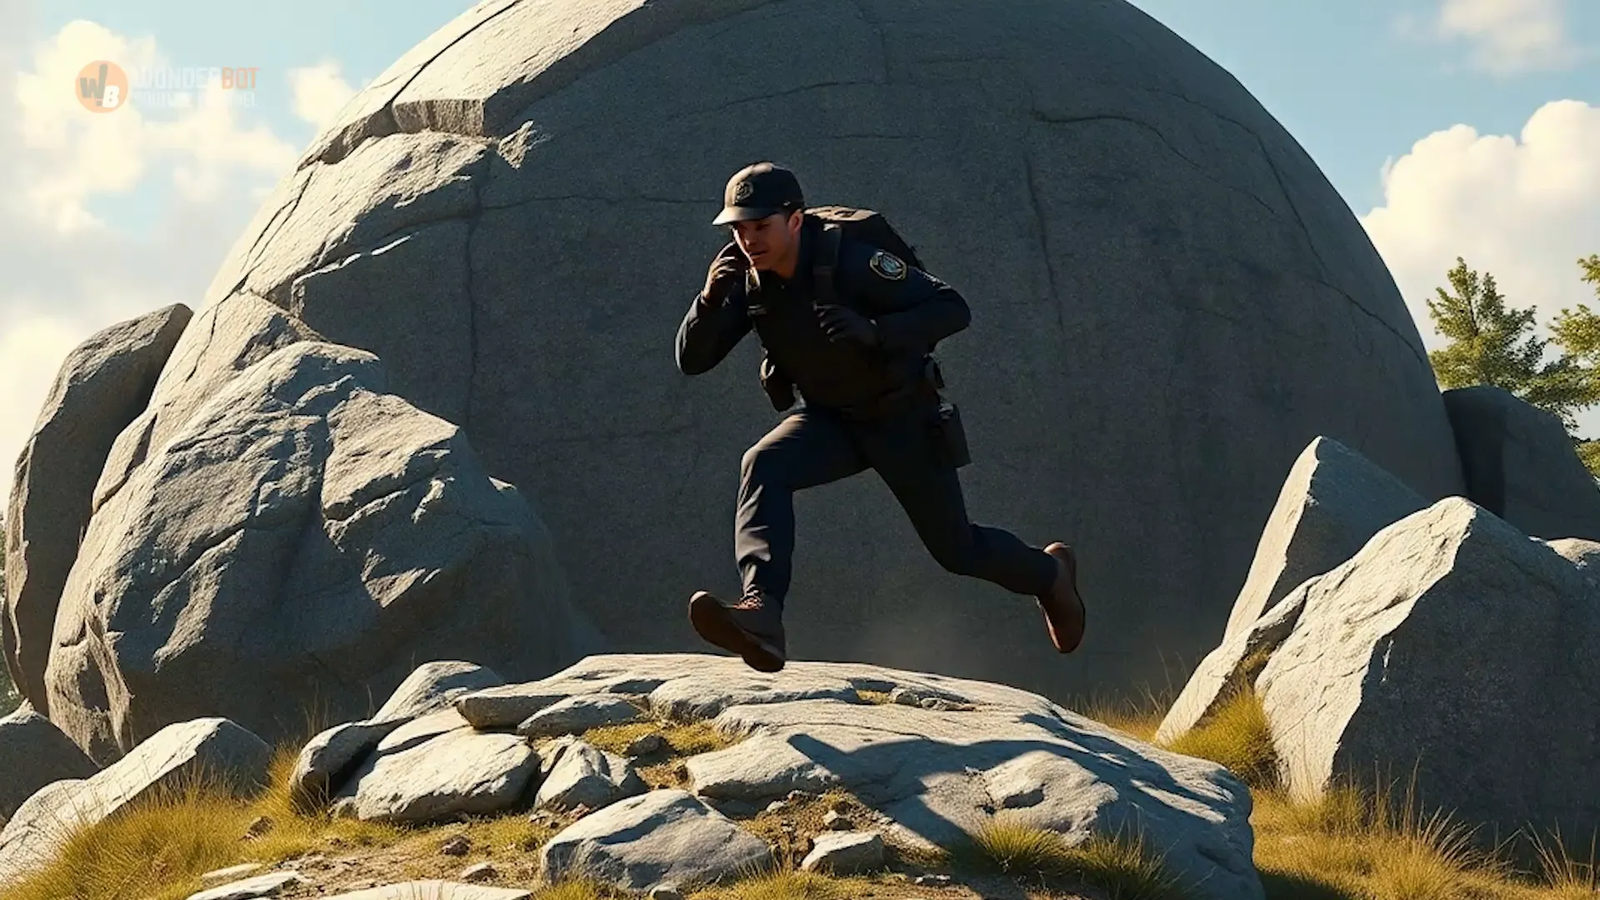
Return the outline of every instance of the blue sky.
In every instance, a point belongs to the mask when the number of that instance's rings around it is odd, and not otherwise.
[[[0,202],[0,383],[0,459],[16,458],[65,353],[97,329],[175,301],[195,305],[224,256],[261,201],[347,94],[471,5],[467,0],[289,0],[249,3],[178,0],[0,0]],[[1600,250],[1600,0],[1131,0],[1231,72],[1297,137],[1354,211],[1387,263],[1429,347],[1438,346],[1424,304],[1458,255],[1495,276],[1512,306],[1537,306],[1541,323],[1561,307],[1596,299],[1577,277],[1576,258]],[[65,90],[82,65],[95,58],[149,60],[151,52],[168,65],[258,67],[256,107],[217,114],[88,114]],[[1600,408],[1579,416],[1582,434],[1600,437]],[[0,492],[8,491],[11,466],[0,466]],[[95,265],[84,265],[83,246],[97,246]]]

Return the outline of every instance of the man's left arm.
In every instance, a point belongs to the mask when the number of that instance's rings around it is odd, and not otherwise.
[[[875,322],[882,348],[891,353],[928,353],[940,341],[968,327],[971,317],[969,305],[958,291],[938,278],[886,252],[869,247],[857,247],[847,258],[845,272],[852,286],[859,290]]]

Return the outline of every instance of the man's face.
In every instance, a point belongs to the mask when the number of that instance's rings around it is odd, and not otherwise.
[[[802,215],[799,211],[790,213],[781,213],[755,220],[736,222],[732,225],[735,241],[750,261],[752,267],[758,270],[781,270],[790,266],[798,257],[799,233]]]

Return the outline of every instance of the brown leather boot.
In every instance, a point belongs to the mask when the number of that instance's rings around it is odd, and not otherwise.
[[[1086,622],[1086,610],[1076,585],[1076,559],[1073,550],[1063,543],[1055,542],[1046,547],[1044,552],[1057,560],[1058,576],[1049,593],[1036,596],[1044,615],[1050,638],[1058,652],[1069,653],[1076,649],[1083,638]]]
[[[709,643],[740,656],[753,669],[768,673],[780,671],[786,663],[786,641],[779,609],[758,592],[750,591],[735,604],[726,604],[708,592],[700,591],[693,595],[689,603],[689,618],[697,633]]]

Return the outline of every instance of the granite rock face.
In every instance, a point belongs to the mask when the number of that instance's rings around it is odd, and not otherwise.
[[[1285,474],[1311,439],[1324,434],[1383,467],[1429,502],[1463,489],[1450,427],[1415,324],[1360,224],[1295,139],[1228,73],[1128,2],[1012,5],[960,0],[929,10],[891,0],[487,1],[444,24],[358,94],[266,200],[215,277],[207,300],[254,293],[298,317],[328,339],[375,352],[389,365],[394,392],[468,430],[490,473],[538,499],[579,604],[622,652],[701,649],[687,625],[659,626],[662,599],[734,585],[726,527],[740,454],[772,421],[756,380],[757,346],[748,340],[715,372],[687,381],[672,368],[671,338],[722,239],[709,226],[728,175],[753,160],[772,157],[796,167],[811,200],[882,210],[934,272],[968,296],[973,325],[938,350],[952,395],[961,403],[975,465],[962,470],[971,511],[1039,546],[1060,538],[1078,547],[1091,624],[1082,653],[1063,663],[1049,646],[1033,604],[940,569],[878,478],[860,477],[802,493],[790,649],[799,658],[862,659],[1022,685],[1058,696],[1164,677],[1163,661],[1200,658],[1225,623]],[[618,527],[627,522],[627,553],[650,560],[617,589]],[[781,66],[761,53],[732,59],[702,49],[727,43],[784,48]],[[970,227],[973,209],[1006,209],[988,228]],[[734,115],[741,129],[710,127]]]
[[[5,590],[0,592],[0,639],[6,666],[19,693],[41,713],[48,713],[44,680],[57,604],[90,517],[95,486],[118,434],[145,410],[158,377],[193,314],[185,305],[175,304],[98,331],[68,354],[37,417],[35,428],[16,461],[2,545]]]
[[[1563,425],[1556,417],[1497,387],[1478,386],[1447,391],[1442,394],[1463,465],[1467,498],[1531,536],[1547,540],[1574,539],[1600,540],[1600,486],[1581,462]]]
[[[103,766],[166,725],[218,710],[273,743],[300,727],[312,702],[337,721],[366,714],[370,696],[389,694],[412,672],[415,661],[472,658],[510,678],[531,678],[554,671],[594,649],[593,628],[568,605],[565,583],[543,524],[514,489],[489,477],[461,429],[387,392],[383,364],[368,352],[317,341],[294,341],[237,371],[199,352],[193,376],[166,392],[159,384],[147,423],[154,442],[127,453],[127,478],[119,481],[108,464],[102,495],[63,593],[47,673],[51,719]],[[249,304],[232,314],[219,313],[218,333],[229,315],[279,322]],[[207,371],[219,373],[208,395],[191,395]],[[458,688],[489,686],[469,676]],[[298,334],[287,318],[274,328]]]

